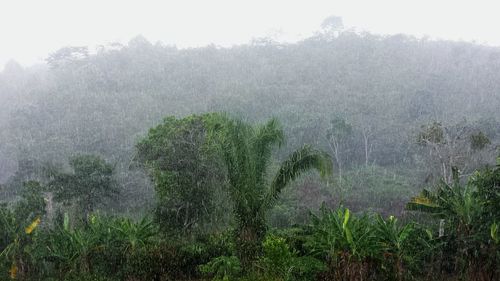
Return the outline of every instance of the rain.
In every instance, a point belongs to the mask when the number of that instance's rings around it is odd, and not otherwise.
[[[500,280],[500,41],[496,27],[499,23],[494,2],[418,1],[241,1],[49,1],[1,2],[0,7],[0,255],[0,280],[135,280],[290,280]]]

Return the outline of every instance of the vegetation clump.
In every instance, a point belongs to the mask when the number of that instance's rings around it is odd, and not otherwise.
[[[317,210],[312,210],[306,222],[289,227],[273,228],[268,221],[272,208],[280,203],[280,195],[302,175],[315,176],[309,170],[316,170],[326,180],[337,179],[332,174],[332,157],[306,144],[281,161],[274,161],[274,150],[284,143],[284,131],[275,118],[261,125],[253,125],[219,112],[188,117],[183,119],[167,118],[138,143],[136,159],[148,171],[157,191],[157,206],[152,219],[147,215],[138,220],[99,210],[107,198],[118,198],[119,194],[112,164],[95,155],[80,155],[70,159],[71,172],[48,170],[47,176],[40,181],[26,181],[17,201],[0,206],[0,279],[5,280],[190,280],[202,278],[216,280],[285,280],[295,281],[318,280],[429,280],[435,278],[470,280],[497,280],[500,276],[499,222],[500,186],[500,162],[495,166],[478,169],[464,181],[457,167],[452,167],[452,181],[442,180],[409,200],[406,205],[407,214],[399,218],[372,212],[355,212],[342,205],[335,208],[324,204]],[[231,209],[233,215],[221,220],[216,219],[217,214]],[[216,227],[208,227],[207,223],[216,223]]]

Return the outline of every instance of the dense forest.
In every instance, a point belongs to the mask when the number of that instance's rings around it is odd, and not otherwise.
[[[500,261],[498,224],[500,220],[500,49],[471,43],[420,39],[404,35],[383,36],[346,30],[338,31],[324,29],[301,42],[284,44],[265,38],[229,48],[215,46],[181,49],[159,43],[152,44],[140,35],[125,45],[111,44],[92,52],[85,47],[65,47],[48,55],[47,64],[24,68],[11,60],[0,75],[0,279],[41,280],[459,280],[499,280]]]

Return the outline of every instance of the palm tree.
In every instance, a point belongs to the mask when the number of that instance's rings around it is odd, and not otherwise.
[[[232,201],[236,224],[235,233],[236,237],[237,253],[244,267],[248,266],[260,252],[261,246],[266,230],[266,214],[275,204],[282,190],[302,173],[311,169],[317,169],[322,176],[330,175],[332,168],[332,164],[328,155],[307,145],[293,152],[288,159],[281,163],[277,172],[270,181],[269,173],[273,148],[283,145],[284,139],[284,132],[277,119],[272,119],[263,125],[253,126],[238,119],[233,119],[221,114],[216,114],[210,130],[212,140],[216,142],[221,150],[221,155],[226,168],[229,185],[229,194]]]

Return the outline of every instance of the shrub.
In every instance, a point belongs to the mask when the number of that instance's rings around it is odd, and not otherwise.
[[[263,243],[263,251],[264,255],[260,258],[258,263],[264,270],[267,274],[272,276],[281,277],[285,280],[290,280],[291,278],[294,265],[294,259],[296,256],[296,254],[290,250],[290,249],[284,238],[279,237],[272,235],[268,235]]]
[[[232,280],[241,274],[242,268],[239,259],[235,256],[221,256],[213,259],[205,265],[200,265],[200,271],[205,275],[213,277],[213,280]]]
[[[372,224],[367,214],[360,217],[353,216],[348,209],[342,207],[334,211],[330,210],[323,206],[318,217],[313,215],[312,222],[312,234],[309,236],[306,244],[312,255],[319,258],[328,264],[328,272],[322,275],[327,279],[330,278],[337,280],[356,280],[360,278],[367,279],[375,275],[377,266],[377,259],[382,250],[377,242]]]
[[[398,222],[398,219],[392,216],[386,219],[377,214],[375,217],[374,228],[376,238],[382,252],[381,269],[386,280],[413,280],[415,275],[420,274],[421,269],[426,265],[422,262],[429,256],[427,256],[433,248],[434,244],[431,237],[426,234],[422,227],[415,223],[402,224]]]
[[[263,275],[276,280],[313,280],[317,273],[325,269],[324,263],[312,257],[306,256],[298,256],[298,252],[290,247],[285,238],[270,234],[266,238],[263,243],[263,255],[258,262],[258,266],[262,271]]]

